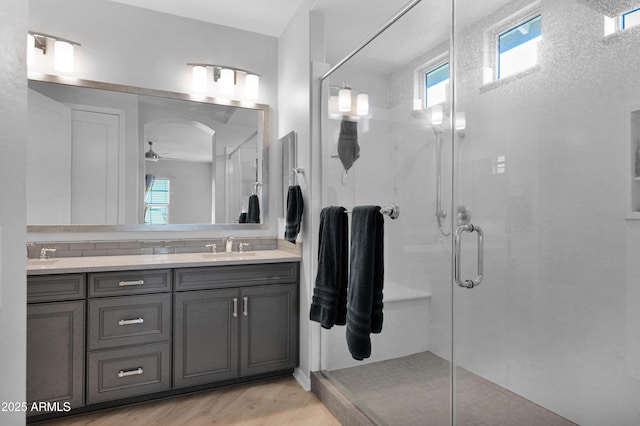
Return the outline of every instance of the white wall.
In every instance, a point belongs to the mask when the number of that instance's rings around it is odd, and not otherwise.
[[[26,329],[25,228],[26,206],[25,185],[27,125],[27,90],[25,77],[26,47],[25,36],[27,29],[27,0],[16,0],[0,3],[0,49],[0,139],[0,181],[4,183],[0,188],[0,279],[0,358],[1,371],[0,401],[14,401],[21,402],[26,400]],[[16,411],[12,412],[0,412],[0,423],[8,426],[24,424],[25,412]]]
[[[277,140],[278,72],[278,38],[127,6],[105,0],[29,0],[29,29],[73,40],[83,44],[76,51],[76,63],[73,77],[185,93],[191,92],[191,70],[186,63],[197,62],[228,65],[261,73],[259,97],[256,102],[271,105],[268,138],[273,146]],[[29,234],[29,240],[46,241],[105,239],[175,238],[194,236],[187,232],[157,233],[138,233],[80,234]],[[276,235],[276,214],[270,214],[266,230],[234,231],[235,236]],[[31,71],[52,73],[51,56],[36,55],[36,61]],[[270,197],[269,212],[277,212],[278,179],[271,173],[268,185],[275,195]],[[206,233],[198,232],[198,237],[222,236],[221,232],[212,231]],[[207,95],[218,96],[217,88],[212,85]],[[270,150],[270,164],[275,161],[276,153]]]
[[[170,178],[170,194],[169,223],[175,224],[194,223],[210,223],[212,215],[212,168],[211,163],[205,163],[164,160],[146,163],[146,173],[150,173],[158,178]]]
[[[303,257],[300,274],[300,349],[299,356],[300,364],[295,373],[296,378],[305,388],[310,388],[310,378],[311,360],[314,354],[310,339],[310,323],[308,319],[308,311],[310,300],[311,265],[313,248],[312,223],[314,213],[313,196],[311,184],[312,169],[311,164],[311,106],[310,102],[311,54],[310,37],[311,19],[309,11],[315,1],[309,0],[301,5],[279,39],[279,53],[278,60],[279,78],[278,82],[279,96],[278,138],[296,130],[298,138],[297,162],[299,167],[305,169],[305,173],[299,179],[305,204],[304,212],[299,240],[303,241]],[[270,163],[272,175],[277,175],[277,182],[281,182],[282,174],[282,149],[275,139],[271,146],[272,151],[276,152],[275,161]],[[279,218],[278,237],[284,237],[283,217]],[[282,209],[277,208],[276,213]]]

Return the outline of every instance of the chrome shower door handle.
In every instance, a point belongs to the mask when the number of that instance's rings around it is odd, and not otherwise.
[[[455,235],[454,266],[455,281],[459,286],[471,289],[477,286],[482,282],[483,278],[484,250],[483,237],[483,233],[481,228],[472,224],[460,225],[456,230]],[[460,276],[461,274],[461,236],[463,232],[477,233],[477,277],[473,280],[468,279],[463,281]]]

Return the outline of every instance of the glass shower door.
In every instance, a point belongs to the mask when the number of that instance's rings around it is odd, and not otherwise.
[[[418,2],[354,55],[326,74],[322,79],[321,122],[322,157],[322,207],[342,206],[349,210],[362,205],[399,205],[400,215],[396,220],[384,215],[384,258],[383,323],[381,333],[371,333],[371,355],[359,361],[350,352],[345,336],[345,327],[338,324],[321,330],[321,366],[324,375],[371,420],[377,425],[450,425],[451,365],[451,252],[450,213],[444,214],[451,201],[451,154],[440,149],[452,146],[444,133],[426,117],[426,99],[419,94],[427,91],[437,100],[447,98],[448,74],[441,72],[424,79],[427,68],[440,67],[447,63],[452,10],[448,0]],[[436,226],[436,209],[440,212],[441,229]],[[353,227],[353,215],[348,215],[349,226]]]
[[[640,54],[640,27],[633,27],[640,5],[627,2],[557,1],[496,1],[454,0],[452,138],[448,151],[453,162],[453,200],[450,211],[463,204],[470,208],[470,224],[453,223],[456,279],[452,281],[453,295],[454,424],[615,425],[637,424],[640,417],[640,329],[635,325],[640,317],[640,288],[638,284],[640,236],[640,186],[636,167],[640,138]]]

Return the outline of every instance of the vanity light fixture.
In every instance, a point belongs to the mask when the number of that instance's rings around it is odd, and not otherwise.
[[[41,33],[29,31],[27,45],[28,49],[27,54],[27,65],[33,65],[35,57],[35,49],[40,49],[45,56],[47,52],[47,39],[54,40],[54,67],[56,71],[67,73],[73,72],[74,66],[74,47],[81,47],[80,43],[59,37]]]
[[[202,66],[193,66],[192,71],[192,78],[193,90],[198,93],[205,93],[207,89],[207,84],[208,72],[206,67]]]
[[[251,71],[227,66],[201,63],[188,63],[187,65],[192,67],[192,82],[194,92],[201,93],[205,93],[208,88],[208,69],[212,67],[213,73],[213,81],[220,84],[220,94],[224,96],[231,96],[236,94],[236,89],[243,89],[244,98],[251,100],[258,99],[259,87],[259,81],[260,75]]]

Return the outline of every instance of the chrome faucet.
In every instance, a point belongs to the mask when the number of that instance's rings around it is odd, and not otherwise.
[[[239,246],[239,252],[242,253],[244,252],[245,248],[249,247],[250,244],[248,243],[240,243]]]
[[[211,253],[213,254],[217,253],[217,244],[213,243],[214,244],[207,244],[204,246],[211,249]]]
[[[49,259],[49,253],[52,252],[56,252],[56,249],[54,248],[41,248],[40,254],[39,257],[40,260],[44,260]]]
[[[227,253],[231,253],[232,251],[232,249],[234,237],[229,237],[226,239],[225,248],[225,252]]]

